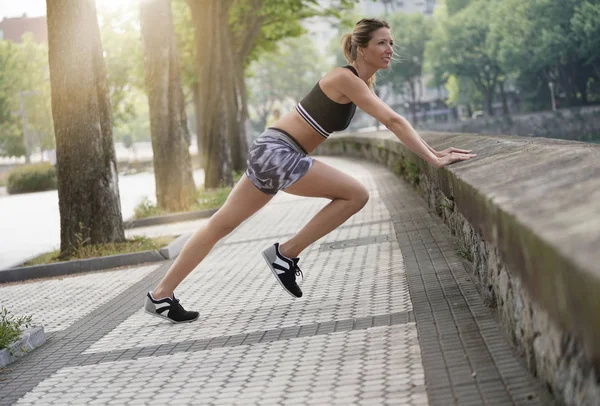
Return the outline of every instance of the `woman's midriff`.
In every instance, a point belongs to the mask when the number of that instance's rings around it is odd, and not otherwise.
[[[271,126],[281,129],[291,135],[310,155],[319,144],[326,139],[318,133],[300,116],[298,112],[294,109],[285,115]]]

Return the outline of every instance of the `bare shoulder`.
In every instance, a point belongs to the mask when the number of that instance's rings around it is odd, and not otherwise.
[[[331,70],[324,75],[321,81],[328,82],[343,82],[360,80],[350,69],[342,67],[336,67]]]
[[[319,83],[321,88],[326,95],[333,100],[339,103],[346,103],[352,101],[347,97],[348,89],[365,83],[359,78],[349,69],[341,67],[336,67],[325,74],[321,79]]]

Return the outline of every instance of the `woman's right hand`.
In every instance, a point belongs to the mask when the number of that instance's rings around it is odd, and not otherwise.
[[[476,154],[470,153],[464,153],[452,152],[442,157],[438,157],[435,165],[437,168],[441,168],[447,165],[451,164],[455,162],[464,161],[476,156]]]

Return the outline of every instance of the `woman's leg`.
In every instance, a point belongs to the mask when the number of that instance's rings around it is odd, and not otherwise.
[[[284,190],[284,192],[300,196],[328,198],[332,201],[320,211],[293,237],[281,245],[279,249],[281,254],[289,258],[295,258],[306,248],[315,241],[324,236],[342,224],[365,205],[369,198],[368,191],[359,181],[339,170],[319,161],[315,160],[310,170],[298,181]]]
[[[255,187],[244,174],[232,190],[223,206],[213,215],[205,225],[194,233],[184,246],[181,252],[167,273],[152,293],[154,298],[170,297],[174,290],[193,269],[203,260],[217,242],[232,231],[241,223],[260,209],[274,197],[262,192]]]

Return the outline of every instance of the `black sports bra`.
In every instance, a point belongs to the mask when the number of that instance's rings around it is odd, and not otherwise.
[[[335,102],[325,95],[318,82],[310,92],[296,105],[296,109],[301,116],[320,134],[326,138],[334,131],[340,131],[346,129],[350,123],[355,113],[356,105],[352,102],[343,104]],[[343,67],[350,70],[358,77],[358,73],[353,66],[348,65]]]

